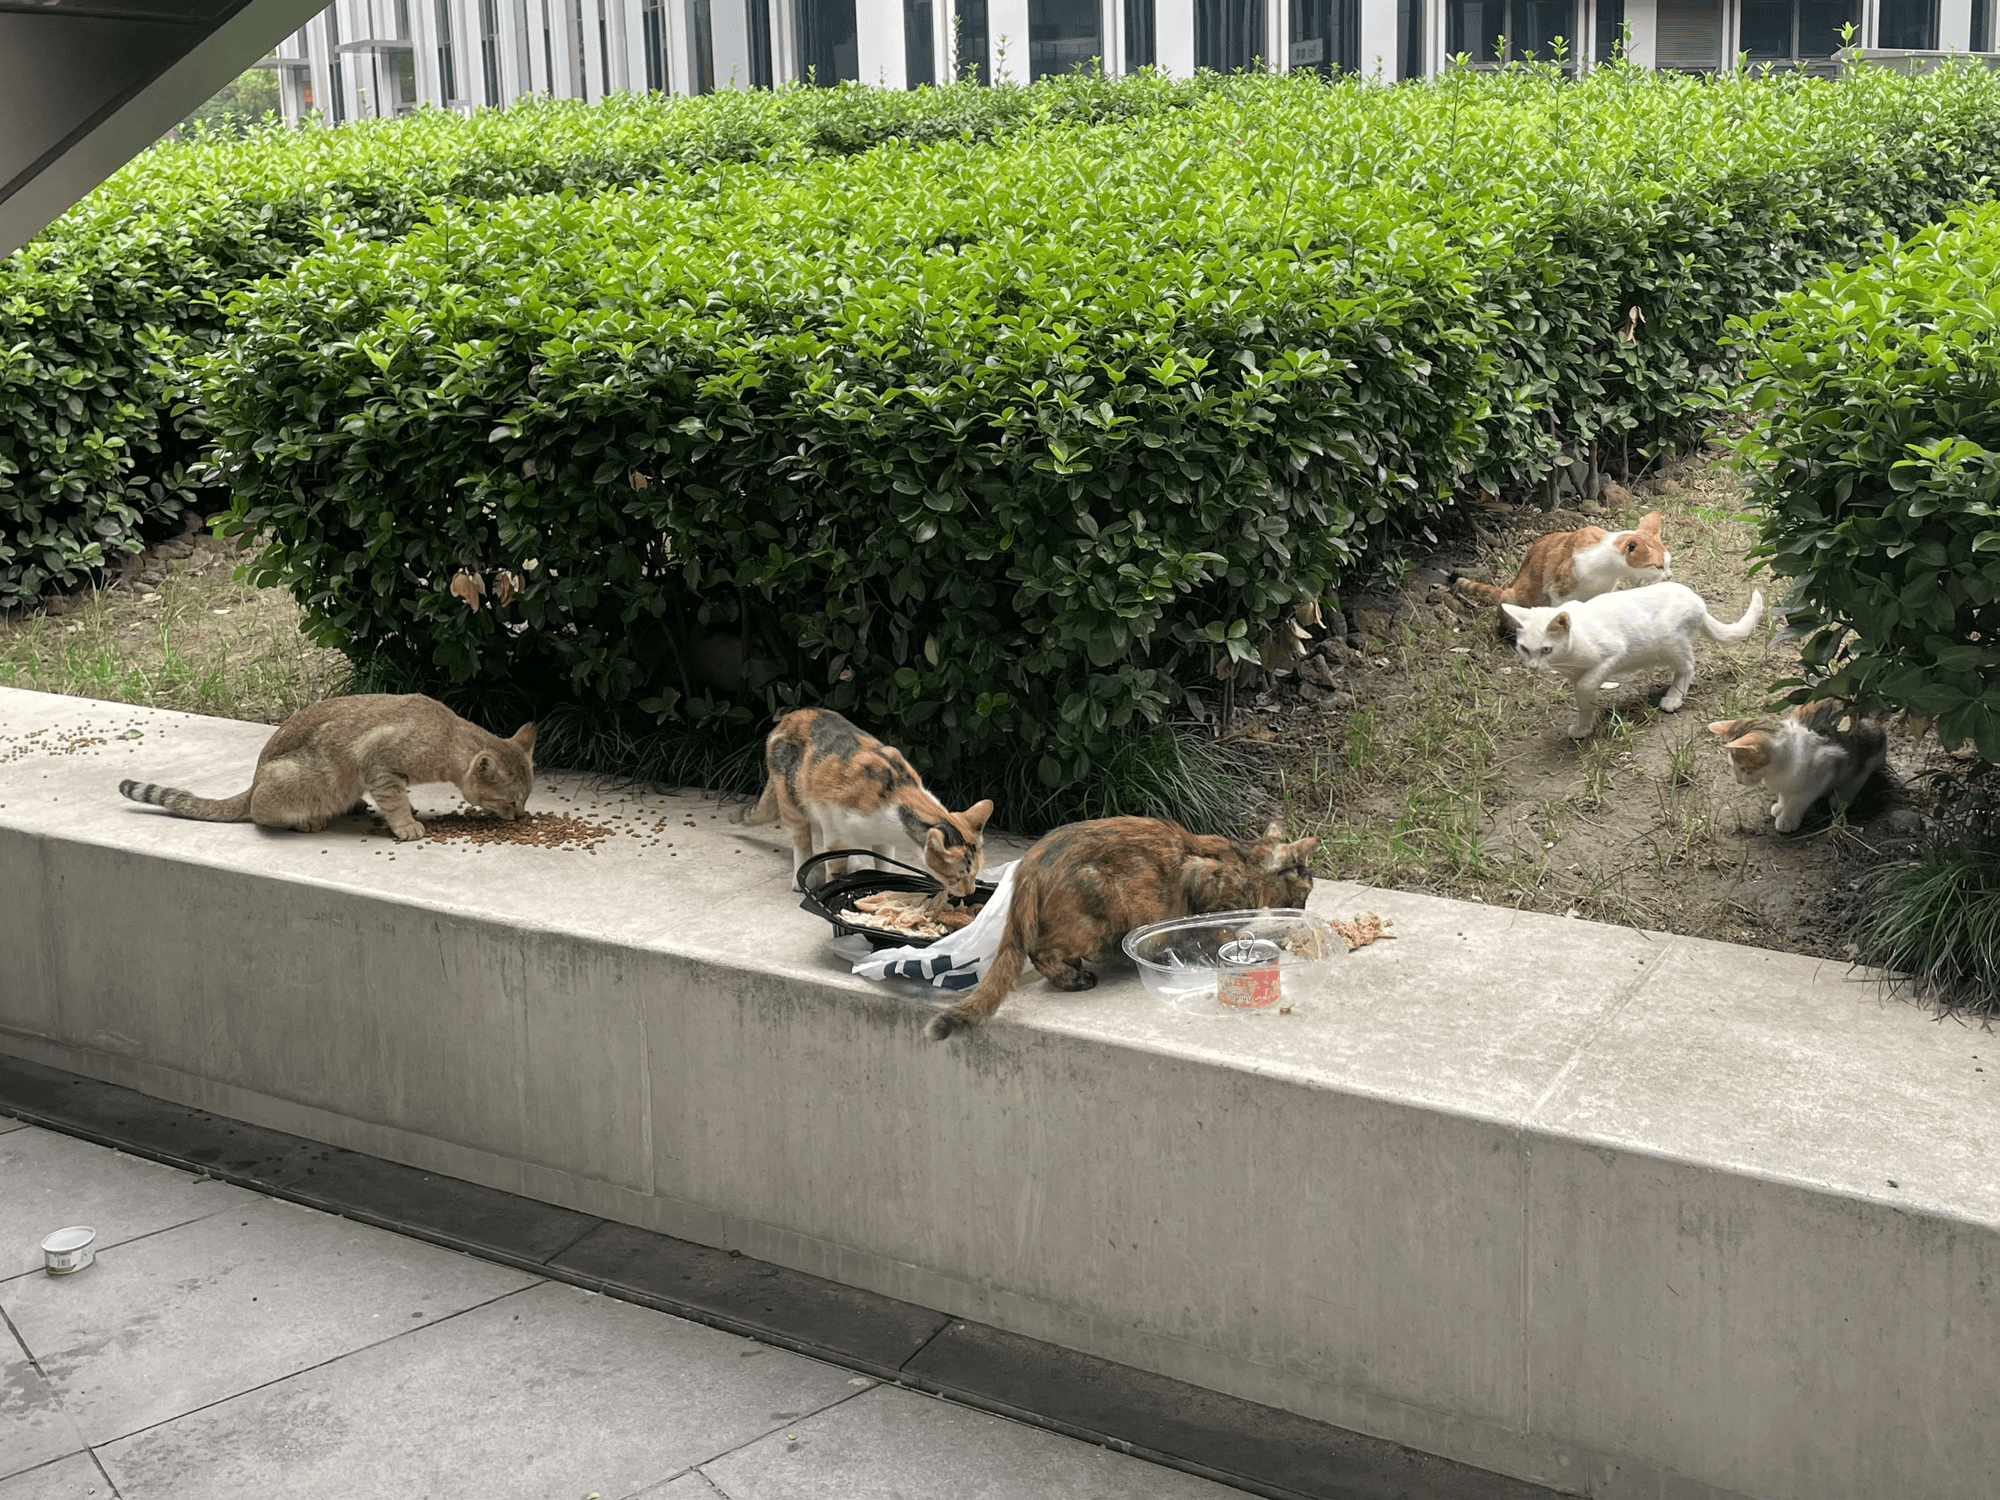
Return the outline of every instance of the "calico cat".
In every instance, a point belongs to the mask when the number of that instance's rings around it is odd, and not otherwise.
[[[1671,580],[1670,553],[1661,540],[1661,513],[1649,512],[1635,529],[1613,533],[1595,525],[1543,536],[1532,544],[1513,583],[1504,589],[1458,575],[1453,585],[1463,597],[1519,607],[1542,607],[1589,599],[1616,589],[1623,582],[1639,585]]]
[[[172,788],[129,780],[119,783],[120,794],[187,818],[225,822],[252,821],[262,826],[318,833],[346,813],[363,809],[363,792],[371,795],[397,841],[421,839],[425,827],[411,813],[407,787],[419,783],[453,782],[469,803],[510,819],[521,817],[533,783],[534,724],[524,725],[505,740],[465,720],[428,696],[375,694],[333,698],[307,706],[283,722],[260,752],[251,788],[229,799],[213,800]]]
[[[983,830],[994,804],[984,799],[961,813],[951,812],[929,792],[900,751],[863,732],[838,713],[827,709],[798,709],[782,715],[766,740],[767,781],[759,802],[741,820],[752,825],[782,821],[794,838],[794,882],[803,864],[818,851],[859,847],[887,856],[913,850],[950,896],[971,896],[983,861]],[[841,873],[846,861],[833,861],[828,872]]]
[[[1721,643],[1739,642],[1752,634],[1763,609],[1762,593],[1754,589],[1748,610],[1735,624],[1723,625],[1710,616],[1700,595],[1678,583],[1661,583],[1564,605],[1561,609],[1501,606],[1517,625],[1516,651],[1529,671],[1553,671],[1573,685],[1577,713],[1566,732],[1575,739],[1591,733],[1607,700],[1602,695],[1628,673],[1665,665],[1673,668],[1674,679],[1659,704],[1662,713],[1678,711],[1693,681],[1695,639],[1700,632]]]
[[[1799,706],[1779,718],[1757,717],[1710,723],[1707,728],[1721,739],[1736,780],[1743,785],[1762,785],[1777,795],[1771,809],[1778,833],[1796,832],[1813,803],[1828,795],[1835,810],[1847,806],[1886,760],[1886,736],[1878,725],[1864,721],[1840,703],[1829,700]]]
[[[1120,817],[1067,825],[1044,836],[1022,856],[1015,869],[1013,890],[1000,947],[981,980],[964,1000],[931,1019],[925,1034],[935,1041],[990,1018],[1014,986],[1027,960],[1059,990],[1082,990],[1098,982],[1082,961],[1108,956],[1131,929],[1157,921],[1209,912],[1270,907],[1303,907],[1313,887],[1308,863],[1316,838],[1287,843],[1282,825],[1274,821],[1254,844],[1194,834],[1172,822],[1138,817]]]

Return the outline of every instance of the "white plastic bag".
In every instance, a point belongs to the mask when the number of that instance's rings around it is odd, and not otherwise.
[[[999,876],[995,890],[972,922],[926,946],[910,946],[878,950],[852,966],[852,973],[871,979],[905,978],[926,982],[937,988],[956,991],[974,987],[997,952],[1004,930],[1017,861],[1012,861],[985,873]]]

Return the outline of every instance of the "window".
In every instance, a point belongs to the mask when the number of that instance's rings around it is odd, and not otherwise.
[[[388,61],[392,79],[392,112],[396,114],[406,113],[414,109],[419,101],[414,50],[399,49],[390,53]]]
[[[1092,58],[1102,59],[1103,52],[1099,32],[1098,0],[1028,0],[1030,82],[1048,76],[1061,76],[1086,66]]]
[[[1604,64],[1613,61],[1624,36],[1624,0],[1597,0],[1595,37],[1592,56],[1594,61]]]
[[[954,0],[954,49],[957,78],[991,84],[987,0]]]
[[[568,96],[587,102],[590,98],[585,31],[584,0],[569,0],[569,13],[566,28],[566,45],[570,87],[573,92]]]
[[[692,77],[690,81],[692,92],[705,95],[715,91],[715,75],[711,0],[688,0],[689,8],[691,62]]]
[[[435,0],[438,63],[440,86],[444,101],[448,104],[459,100],[460,95],[455,74],[451,17],[449,0]]]
[[[1936,50],[1938,46],[1938,0],[1881,0],[1878,18],[1878,45],[1885,48],[1920,50]]]
[[[534,92],[532,69],[532,26],[529,10],[528,0],[515,0],[515,26],[518,78],[516,91],[523,96]]]
[[[1157,64],[1155,0],[1124,0],[1125,28],[1125,69],[1129,72]]]
[[[1426,76],[1425,55],[1424,9],[1423,0],[1398,0],[1397,15],[1397,57],[1396,77],[1400,80],[1421,79]]]
[[[1446,50],[1451,55],[1467,54],[1474,64],[1553,59],[1558,38],[1566,42],[1568,57],[1572,64],[1578,54],[1574,0],[1445,0]]]
[[[1225,73],[1249,70],[1264,52],[1264,8],[1261,0],[1194,0],[1195,66]]]
[[[1858,0],[1742,0],[1738,47],[1753,62],[1771,61],[1782,62],[1828,58],[1843,45],[1839,32],[1850,22],[1858,23]]]
[[[599,45],[600,85],[600,96],[608,96],[611,91],[609,72],[609,54],[610,50],[608,27],[603,0],[597,0],[597,25]]]
[[[1288,49],[1288,65],[1292,71],[1312,71],[1326,75],[1340,69],[1355,71],[1359,68],[1358,0],[1292,0]]]
[[[1656,67],[1663,70],[1686,71],[1714,71],[1722,65],[1722,25],[1721,0],[1660,0],[1657,15]]]
[[[544,44],[545,84],[548,93],[553,97],[557,92],[553,60],[551,19],[548,6],[550,0],[541,0],[542,39]]]
[[[839,82],[858,80],[858,51],[855,0],[797,0],[798,53],[803,80],[820,87],[835,87]]]
[[[502,102],[501,91],[498,0],[479,0],[480,32],[480,44],[485,104],[496,107]]]
[[[664,93],[670,89],[667,59],[667,33],[664,0],[644,0],[641,14],[646,86],[650,91]]]
[[[933,0],[904,0],[903,9],[906,70],[906,86],[912,88],[935,84]]]
[[[336,124],[344,122],[347,116],[345,81],[343,73],[343,58],[339,50],[340,40],[337,5],[330,5],[324,13],[329,43],[329,68],[331,88],[332,118]]]
[[[772,88],[775,82],[772,49],[771,17],[768,0],[746,0],[750,82],[753,87]]]
[[[1993,51],[1993,40],[1995,0],[1973,0],[1970,48],[1976,52]]]

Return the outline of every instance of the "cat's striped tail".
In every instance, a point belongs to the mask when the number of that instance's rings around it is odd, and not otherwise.
[[[1744,640],[1753,632],[1761,617],[1763,606],[1761,591],[1754,588],[1751,600],[1746,613],[1733,624],[1724,625],[1704,612],[1701,622],[1707,634],[1714,640],[1724,643],[1732,643]]]
[[[208,821],[227,822],[250,821],[251,791],[247,789],[234,797],[219,800],[200,797],[182,790],[126,779],[119,784],[119,792],[128,799],[161,807],[178,816]]]
[[[978,1025],[989,1018],[1015,987],[1038,925],[1038,900],[1033,879],[1016,873],[1001,945],[975,988],[961,1002],[934,1016],[925,1028],[925,1036],[934,1041],[947,1038],[961,1028]]]
[[[1511,590],[1471,578],[1455,572],[1450,575],[1451,587],[1462,597],[1492,603],[1507,603],[1514,602]]]

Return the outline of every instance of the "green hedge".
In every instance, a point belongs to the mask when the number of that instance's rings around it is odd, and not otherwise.
[[[400,244],[342,240],[244,297],[208,384],[242,527],[276,535],[268,570],[378,679],[448,691],[460,702],[570,699],[714,732],[787,702],[825,702],[924,745],[935,773],[1031,760],[1048,785],[1077,784],[1123,735],[1181,712],[1182,692],[1356,563],[1419,534],[1468,485],[1523,485],[1587,445],[1660,446],[1711,415],[1725,320],[1861,244],[1984,190],[1983,166],[2000,153],[2000,78],[1957,68],[1932,75],[1703,80],[1607,68],[1571,84],[1533,70],[1397,89],[1307,77],[1230,79],[1179,112],[810,163],[789,174],[719,169],[704,182],[439,210]],[[520,598],[473,614],[447,590],[460,567],[520,575]],[[718,637],[748,658],[743,692],[703,683]]]
[[[2000,303],[2000,208],[1989,204],[1897,243],[1859,266],[1815,280],[1744,323],[1756,426],[1743,446],[1761,519],[1761,555],[1793,585],[1786,607],[1790,624],[1807,635],[1806,660],[1813,679],[1799,696],[1836,695],[1918,711],[1934,719],[1947,745],[1972,739],[1987,762],[2000,762]]]
[[[984,140],[1042,119],[1099,119],[1182,106],[1207,86],[1154,80],[1136,89],[1078,77],[1032,92],[963,87],[907,92],[860,89],[721,92],[695,101],[623,96],[592,106],[543,100],[464,118],[437,111],[328,129],[259,129],[244,138],[212,136],[149,150],[29,246],[0,262],[0,610],[78,581],[110,556],[139,549],[145,529],[158,533],[200,494],[203,427],[187,364],[221,335],[221,304],[235,288],[277,271],[323,243],[399,237],[437,202],[604,188],[749,161],[772,168],[864,151],[883,141]]]

